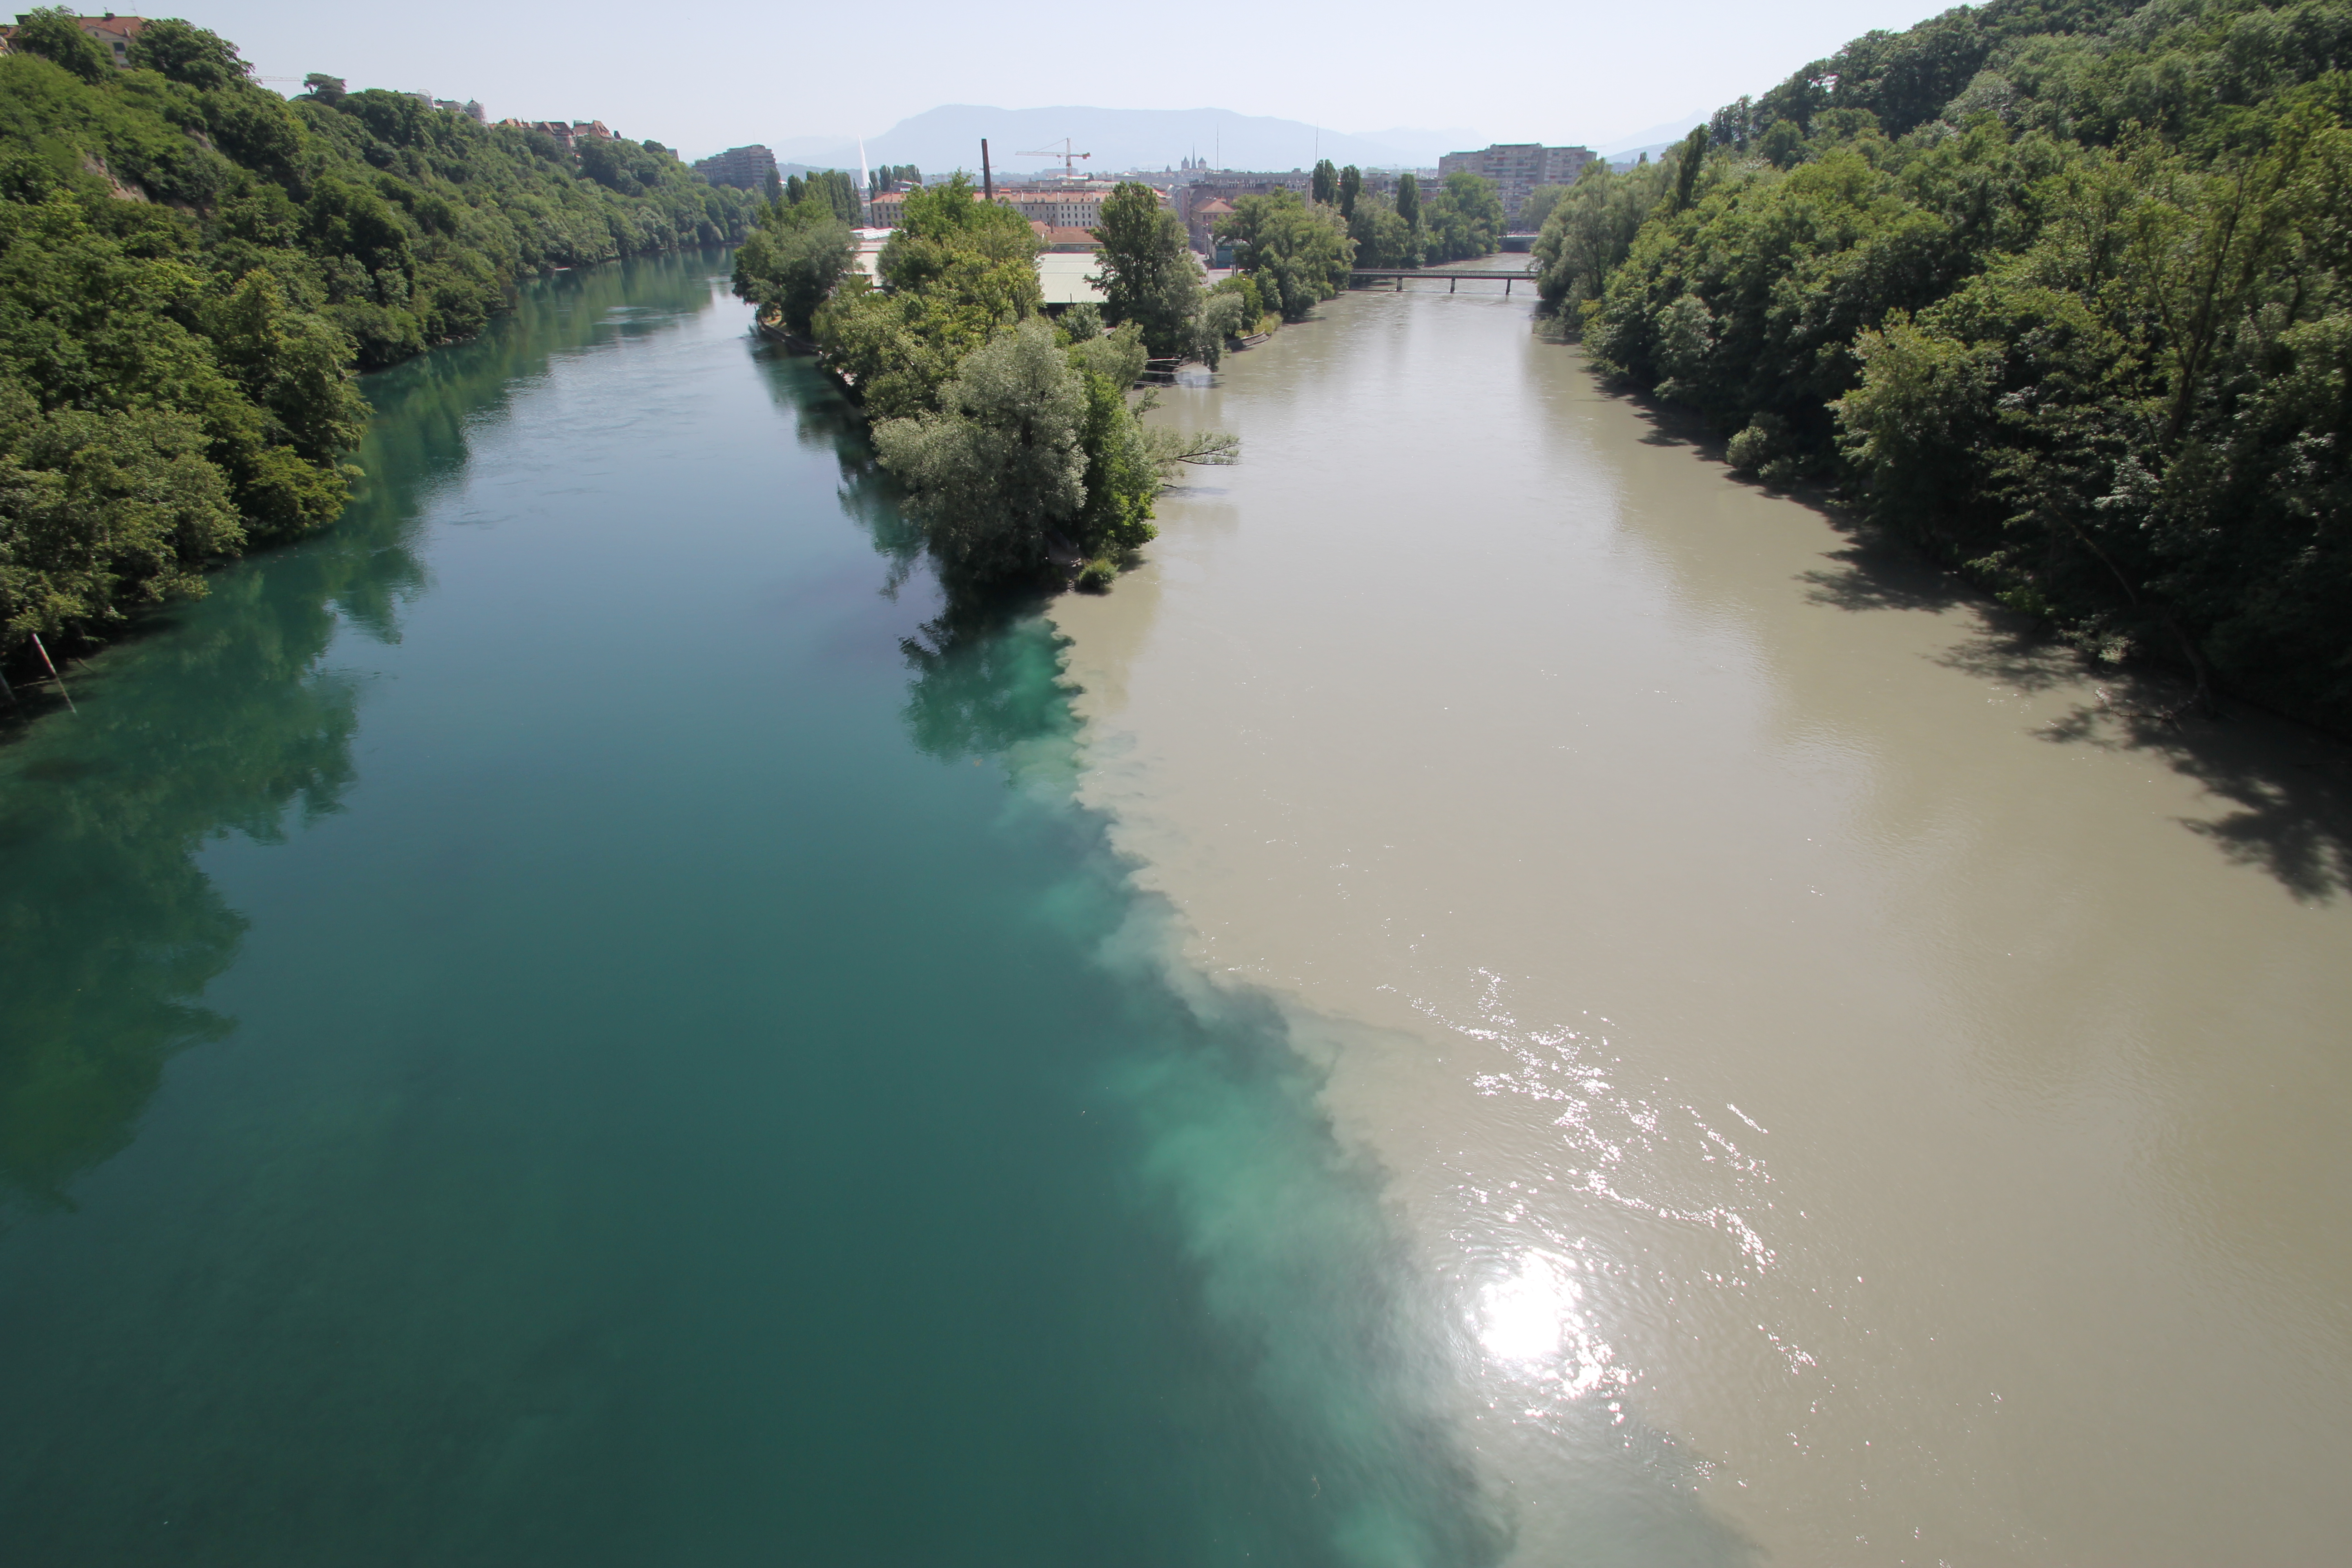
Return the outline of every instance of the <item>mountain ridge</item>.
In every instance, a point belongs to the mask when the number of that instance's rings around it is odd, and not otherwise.
[[[1066,105],[1012,110],[985,105],[947,104],[910,116],[863,144],[867,163],[912,163],[929,174],[963,167],[977,172],[982,137],[990,140],[992,168],[1003,174],[1058,166],[1057,160],[1033,151],[1070,137],[1078,152],[1094,153],[1078,166],[1106,171],[1173,166],[1195,155],[1228,169],[1308,169],[1318,156],[1366,167],[1433,166],[1442,153],[1486,144],[1477,133],[1461,129],[1392,128],[1379,132],[1351,133],[1276,116],[1253,116],[1224,109],[1135,110]],[[778,160],[821,167],[856,167],[861,151],[855,137],[800,136],[769,142]]]

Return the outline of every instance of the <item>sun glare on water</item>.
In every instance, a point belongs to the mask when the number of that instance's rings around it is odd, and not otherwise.
[[[1573,1276],[1574,1265],[1539,1251],[1522,1255],[1516,1273],[1484,1289],[1479,1304],[1477,1339],[1489,1359],[1508,1365],[1517,1375],[1557,1384],[1559,1392],[1572,1398],[1601,1384],[1613,1353],[1579,1311],[1584,1292]]]

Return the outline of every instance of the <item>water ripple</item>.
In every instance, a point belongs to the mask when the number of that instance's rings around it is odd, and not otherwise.
[[[1483,1141],[1484,1152],[1458,1157],[1453,1240],[1464,1259],[1464,1323],[1488,1377],[1510,1389],[1528,1420],[1546,1421],[1591,1396],[1603,1396],[1614,1425],[1623,1422],[1622,1400],[1645,1376],[1613,1343],[1638,1312],[1693,1316],[1682,1303],[1688,1289],[1742,1291],[1761,1283],[1780,1263],[1769,1239],[1774,1176],[1754,1144],[1769,1132],[1734,1104],[1723,1107],[1737,1121],[1721,1126],[1664,1079],[1641,1085],[1596,1018],[1577,1026],[1528,1024],[1509,1011],[1504,977],[1482,968],[1468,1017],[1421,996],[1405,998],[1423,1016],[1487,1051],[1469,1080],[1479,1095],[1502,1102],[1512,1135]],[[1631,1232],[1648,1224],[1722,1238],[1715,1258],[1702,1246],[1683,1279],[1651,1258]],[[1785,1325],[1755,1325],[1790,1373],[1819,1364]]]

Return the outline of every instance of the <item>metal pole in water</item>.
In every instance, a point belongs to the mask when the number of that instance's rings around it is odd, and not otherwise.
[[[69,691],[65,686],[59,674],[37,633],[31,633],[31,639],[52,679],[58,686],[60,693],[66,700],[69,711],[78,711],[71,700]]]

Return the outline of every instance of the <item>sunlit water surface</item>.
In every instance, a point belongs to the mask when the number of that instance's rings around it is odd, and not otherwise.
[[[1747,483],[1594,379],[1575,350],[1532,336],[1526,303],[1427,286],[1351,297],[1171,394],[1162,418],[1234,430],[1244,456],[1166,507],[1150,563],[1108,595],[1057,603],[1084,726],[1081,791],[1177,914],[1194,963],[1278,999],[1348,1145],[1370,1152],[1462,1355],[1452,1387],[1483,1488],[1507,1500],[1515,1563],[2310,1563],[2344,1558],[2352,1527],[2352,870],[2346,749],[2244,710],[2219,725],[2147,717],[2177,694],[2083,666],[1905,557]]]

